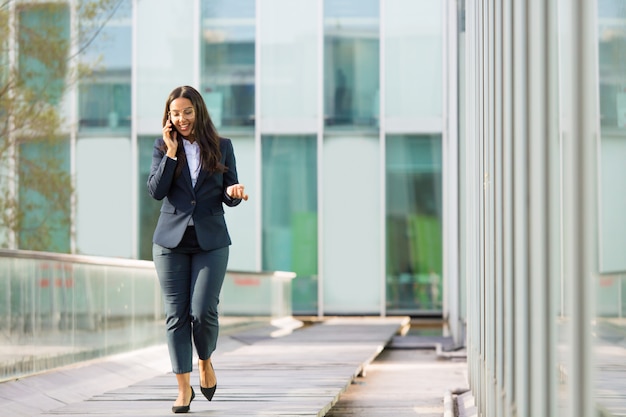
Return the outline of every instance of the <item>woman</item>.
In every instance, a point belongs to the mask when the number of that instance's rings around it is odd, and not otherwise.
[[[218,334],[218,314],[217,307],[228,260],[230,240],[225,221],[223,204],[234,206],[249,198],[238,180],[233,146],[230,140],[219,137],[209,115],[202,96],[193,87],[184,86],[173,89],[166,101],[163,119],[162,137],[155,140],[148,189],[152,197],[163,202],[153,238],[153,258],[164,297],[168,348],[172,365],[178,384],[178,396],[172,408],[173,413],[186,413],[196,394],[190,384],[190,374],[192,370],[192,338],[199,358],[200,389],[209,402],[215,393],[217,382],[211,361],[211,354],[215,350]]]

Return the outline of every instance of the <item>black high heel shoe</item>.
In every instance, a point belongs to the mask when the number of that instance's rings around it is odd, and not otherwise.
[[[184,406],[172,406],[172,412],[175,413],[186,413],[189,411],[191,402],[195,397],[195,393],[192,386],[191,388],[191,398],[188,405]]]
[[[201,391],[202,393],[208,401],[211,401],[214,395],[216,390],[217,384],[216,385],[210,388],[205,388],[201,386]]]
[[[215,393],[217,387],[216,383],[213,387],[207,388],[200,386],[202,394],[203,394],[208,401],[211,401]],[[214,369],[212,363],[210,363],[211,367],[214,373]]]

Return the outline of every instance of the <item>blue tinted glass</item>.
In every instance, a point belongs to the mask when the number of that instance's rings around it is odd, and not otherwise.
[[[324,16],[331,18],[348,18],[348,22],[351,18],[366,17],[378,19],[379,15],[379,0],[325,0],[324,5]]]
[[[69,51],[69,9],[67,5],[59,4],[24,5],[19,14],[19,20],[21,27],[19,33],[19,72],[20,78],[26,88],[30,89],[40,100],[54,104],[58,104],[65,89],[65,80]]]
[[[25,142],[20,146],[19,155],[19,209],[20,215],[18,228],[19,232],[18,249],[29,250],[69,253],[70,249],[71,197],[69,190],[71,186],[70,171],[70,147],[69,140],[34,140]]]
[[[611,0],[599,0],[598,5],[598,47],[600,123],[601,131],[599,175],[600,179],[600,201],[599,205],[600,243],[599,259],[601,272],[622,271],[626,269],[626,257],[624,257],[624,245],[626,245],[626,223],[623,218],[626,210],[626,195],[623,191],[626,178],[626,101],[626,5],[623,1]],[[600,287],[597,292],[600,297],[598,305],[605,309],[609,308],[611,297],[615,293]],[[617,307],[611,307],[615,315]]]
[[[79,97],[80,130],[92,130],[96,129],[129,131],[131,124],[131,99],[130,76],[127,83],[121,80],[107,79],[111,72],[106,73],[106,71],[99,77],[102,83],[90,82],[81,83]]]
[[[255,18],[255,0],[202,0],[202,10],[203,18],[216,19],[243,18]]]
[[[599,0],[598,5],[598,28],[599,42],[598,46],[599,62],[599,72],[600,84],[599,88],[600,104],[600,122],[603,128],[626,129],[626,53],[626,36],[624,20],[626,16],[626,6],[623,1],[609,0]]]
[[[597,4],[598,10],[598,18],[603,19],[626,19],[626,3],[623,2],[623,0],[598,0]]]
[[[262,140],[263,216],[262,224],[263,236],[263,269],[292,271],[298,274],[292,284],[292,299],[294,312],[310,314],[317,312],[317,165],[316,136],[263,136]]]
[[[324,5],[325,14],[324,23],[324,106],[325,122],[328,127],[356,126],[363,127],[374,127],[378,126],[379,110],[379,6],[377,0],[358,1],[354,0],[325,0]]]
[[[224,126],[235,127],[254,127],[255,99],[255,0],[215,0],[217,1],[202,1],[201,46],[201,90],[214,123],[218,127]]]
[[[147,190],[147,181],[149,176],[152,160],[152,156],[155,136],[140,136],[138,139],[138,158],[137,162],[139,170],[138,181],[138,209],[139,213],[138,218],[139,226],[138,236],[139,246],[138,251],[139,255],[139,259],[148,260],[152,260],[152,240],[154,229],[158,219],[161,202],[156,200],[151,197]]]
[[[132,5],[130,0],[122,0],[107,23],[95,32],[91,31],[84,33],[81,42],[88,43],[81,57],[89,66],[97,62],[97,71],[90,77],[83,80],[79,87],[79,130],[96,130],[129,132],[131,124],[131,56],[132,34],[131,25]]]

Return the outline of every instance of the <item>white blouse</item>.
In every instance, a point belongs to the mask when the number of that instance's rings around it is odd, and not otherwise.
[[[195,187],[197,180],[200,168],[200,149],[197,141],[191,142],[184,138],[183,139],[183,143],[188,165],[190,171],[192,183],[192,187]],[[188,224],[190,227],[194,225],[192,216],[190,219]]]
[[[200,168],[200,149],[197,141],[191,142],[184,138],[183,139],[183,143],[186,156],[191,176],[192,186],[195,187],[197,180]]]

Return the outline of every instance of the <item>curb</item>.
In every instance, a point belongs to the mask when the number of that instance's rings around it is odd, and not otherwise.
[[[444,409],[443,417],[455,417],[454,406],[454,401],[453,397],[452,392],[448,390],[448,391],[445,392],[443,401]]]

